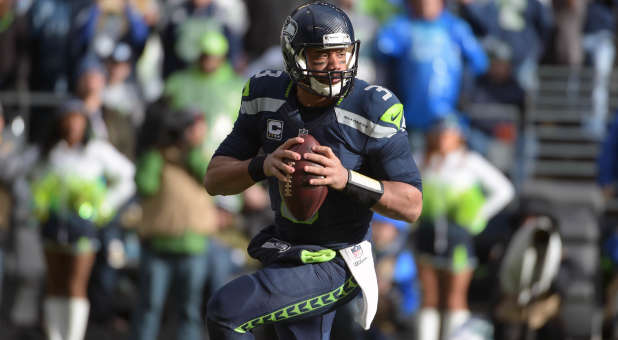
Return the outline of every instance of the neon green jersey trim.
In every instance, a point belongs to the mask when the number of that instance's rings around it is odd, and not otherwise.
[[[314,251],[302,250],[300,256],[301,254],[301,261],[306,264],[313,263],[318,263],[327,262],[331,260],[336,256],[336,252],[331,249],[323,249],[318,251]]]
[[[245,97],[249,96],[250,90],[250,80],[248,80],[245,85],[243,89],[242,96]]]
[[[393,105],[388,109],[385,112],[381,117],[380,119],[381,121],[395,125],[398,129],[401,129],[403,114],[403,105],[400,103],[398,103]]]
[[[234,329],[235,332],[240,333],[245,333],[258,326],[281,321],[305,314],[330,305],[342,299],[350,294],[358,285],[352,276],[344,284],[330,292],[281,308],[271,313],[269,313],[246,322]]]
[[[290,81],[286,89],[285,94],[285,98],[288,98],[293,85],[293,83],[294,82]]]

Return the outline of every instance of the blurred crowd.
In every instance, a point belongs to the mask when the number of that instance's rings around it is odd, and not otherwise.
[[[246,79],[259,72],[284,69],[279,40],[283,20],[302,1],[266,0],[0,0],[0,326],[1,339],[81,340],[116,336],[131,339],[204,339],[203,309],[210,294],[229,280],[260,265],[245,253],[250,238],[273,220],[267,192],[260,183],[238,196],[209,197],[200,184],[211,156],[234,125]],[[593,70],[590,114],[583,117],[582,130],[602,146],[597,182],[608,200],[615,198],[618,175],[618,121],[614,122],[610,100],[611,74],[615,60],[617,0],[335,0],[335,4],[347,12],[361,41],[358,78],[391,89],[404,104],[405,122],[416,161],[423,176],[424,211],[414,226],[376,215],[372,226],[380,295],[378,314],[370,332],[354,328],[345,309],[338,314],[332,339],[408,339],[429,340],[446,339],[570,339],[559,317],[561,293],[575,271],[562,263],[559,217],[546,200],[524,195],[521,189],[529,176],[524,127],[527,104],[539,95],[539,65],[567,65],[566,100],[581,87],[578,76],[585,67]],[[618,238],[612,228],[600,254],[611,277],[618,260]],[[606,306],[605,324],[615,323],[615,297],[610,294],[598,303]],[[268,327],[255,333],[258,339],[274,339]]]

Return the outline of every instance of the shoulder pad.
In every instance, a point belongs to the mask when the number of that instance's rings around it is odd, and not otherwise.
[[[375,123],[386,126],[394,127],[398,130],[405,128],[405,124],[403,112],[403,106],[395,94],[388,89],[378,85],[373,85],[361,80],[357,80],[354,89],[349,97],[350,102],[348,106],[352,111],[365,117]]]
[[[282,99],[286,97],[291,89],[292,82],[287,73],[281,70],[264,70],[253,75],[246,83],[243,88],[242,97],[243,95],[243,100],[249,100],[261,97],[268,97]]]
[[[249,79],[244,86],[242,93],[242,100],[240,112],[242,114],[254,115],[260,112],[276,112],[284,103],[292,88],[292,82],[287,73],[280,70],[266,70],[256,74]]]

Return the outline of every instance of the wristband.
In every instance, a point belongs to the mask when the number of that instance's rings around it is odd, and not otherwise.
[[[343,192],[357,200],[360,203],[370,208],[378,202],[384,192],[384,187],[382,182],[348,169],[348,179]]]
[[[263,165],[266,157],[265,155],[261,155],[253,158],[250,162],[248,166],[248,171],[250,176],[254,182],[258,182],[263,180],[267,177],[266,176],[263,169]]]

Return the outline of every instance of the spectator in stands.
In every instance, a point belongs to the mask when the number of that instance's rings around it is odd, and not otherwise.
[[[135,186],[133,181],[134,165],[104,140],[92,138],[87,127],[89,121],[85,104],[79,100],[69,100],[60,108],[52,128],[54,132],[44,147],[32,187],[36,217],[40,220],[47,266],[47,285],[43,311],[46,332],[49,339],[84,339],[89,313],[89,303],[87,299],[87,286],[96,252],[100,246],[97,236],[98,227],[103,227],[113,218],[116,210],[133,195]]]
[[[440,307],[445,308],[444,323],[447,336],[469,318],[467,294],[476,260],[473,243],[473,236],[481,232],[489,220],[509,203],[514,195],[514,187],[502,173],[480,155],[465,148],[463,137],[458,119],[449,115],[434,125],[427,134],[427,150],[424,156],[417,158],[423,177],[423,211],[414,237],[417,254],[417,262],[422,289],[422,306],[418,316],[418,340],[437,340],[440,327]],[[444,291],[440,290],[443,278],[448,283]]]
[[[393,18],[379,31],[377,39],[377,51],[392,73],[393,88],[406,107],[405,117],[408,130],[425,131],[435,120],[451,114],[457,114],[457,105],[459,98],[461,81],[464,70],[464,61],[468,62],[474,75],[481,75],[487,70],[488,60],[481,46],[466,23],[444,9],[443,0],[409,0],[407,13]]]
[[[544,52],[545,45],[549,40],[553,24],[553,19],[551,9],[543,4],[538,0],[513,0],[501,1],[497,0],[485,1],[460,0],[462,15],[471,25],[476,34],[483,39],[490,39],[504,43],[510,48],[510,62],[512,66],[512,76],[520,87],[529,92],[534,91],[538,88],[537,72],[538,64]]]
[[[586,16],[587,5],[590,0],[552,0],[556,21],[555,48],[555,55],[557,63],[571,66],[576,69],[580,67],[583,61],[584,53],[583,55],[582,34]]]
[[[17,12],[16,5],[14,0],[0,0],[0,50],[3,51],[0,55],[0,90],[16,89],[19,82],[22,88],[26,83],[26,78],[25,69],[27,58],[27,46],[28,36],[26,19],[22,14]]]
[[[183,70],[176,72],[169,77],[165,85],[165,95],[170,99],[173,108],[185,108],[196,107],[205,113],[205,118],[208,129],[205,144],[205,151],[208,158],[213,154],[216,148],[231,130],[237,115],[240,104],[237,99],[241,93],[244,82],[234,71],[230,64],[226,59],[226,55],[229,49],[229,45],[224,35],[215,30],[203,34],[200,45],[200,58],[195,64]]]
[[[131,50],[132,58],[134,64],[132,78],[139,87],[142,99],[147,103],[151,103],[157,100],[161,95],[163,91],[162,65],[163,59],[162,43],[159,31],[163,24],[163,19],[165,16],[165,4],[172,3],[176,1],[144,0],[132,0],[133,5],[143,18],[150,31],[145,43],[144,48],[141,52]]]
[[[70,2],[58,0],[42,0],[34,2],[27,13],[28,37],[29,74],[28,89],[35,92],[51,92],[62,95],[68,94],[71,81],[72,69],[77,61],[71,59],[70,48],[70,32],[73,21],[73,15]],[[34,107],[30,115],[28,131],[30,141],[40,144],[45,142],[53,117],[53,107],[50,105],[45,107]]]
[[[525,102],[526,94],[523,87],[516,77],[516,66],[513,60],[513,49],[508,43],[493,37],[488,37],[484,39],[483,44],[490,61],[490,65],[487,73],[478,78],[473,90],[469,92],[466,101],[477,104],[488,103],[516,105],[523,112]],[[534,79],[537,76],[531,74]]]
[[[616,21],[615,20],[617,1],[613,0],[593,0],[588,4],[586,19],[584,27],[583,45],[583,49],[594,69],[594,83],[592,93],[592,115],[584,120],[585,128],[591,135],[601,139],[604,135],[606,131],[606,124],[609,106],[609,84],[615,56],[615,47],[614,38]]]
[[[516,155],[513,163],[517,182],[525,176],[529,158],[525,152],[526,146],[535,142],[521,126],[516,126],[513,121],[523,122],[526,98],[534,98],[538,88],[538,65],[549,40],[553,25],[551,8],[539,0],[491,0],[487,1],[459,0],[462,15],[471,25],[476,34],[481,37],[484,47],[490,58],[489,72],[479,78],[467,99],[478,107],[484,104],[514,105],[519,112],[517,116],[510,118],[504,117],[499,119],[474,116],[471,124],[477,128],[474,139],[468,138],[472,148],[489,157],[489,145],[487,141],[497,138],[501,141],[491,146],[513,143],[513,139],[518,138],[515,148]],[[494,116],[500,116],[500,112],[494,112]]]
[[[47,91],[65,94],[68,90],[70,72],[74,61],[69,56],[70,31],[72,20],[71,6],[68,2],[56,0],[43,0],[34,2],[27,15],[29,32],[29,50],[28,54],[31,59],[29,88],[34,91]]]
[[[192,66],[171,75],[167,80],[165,86],[165,96],[170,99],[172,108],[177,109],[196,107],[200,109],[204,114],[208,131],[202,148],[205,155],[209,160],[218,146],[231,131],[239,110],[240,104],[237,98],[241,95],[244,80],[237,75],[231,65],[226,59],[226,55],[229,50],[229,45],[224,35],[216,30],[212,30],[203,34],[201,42],[201,54],[199,60]],[[229,220],[230,215],[240,214],[243,206],[241,194],[227,197],[220,196],[216,198],[220,220]],[[242,196],[251,195],[252,191],[264,191],[263,187],[257,185],[244,192]],[[263,192],[255,194],[263,196]]]
[[[569,66],[569,76],[566,91],[566,97],[569,102],[574,103],[578,99],[580,88],[580,73],[582,65],[584,61],[583,32],[589,0],[552,0],[556,21],[556,31],[554,37],[554,61],[558,64]]]
[[[107,82],[107,76],[105,68],[99,59],[94,56],[89,56],[81,60],[77,68],[77,95],[83,102],[87,111],[87,115],[89,119],[90,127],[95,137],[103,139],[109,139],[108,129],[104,122],[102,109],[103,99],[103,95]]]
[[[208,257],[223,254],[207,254],[210,250],[208,238],[215,231],[217,222],[214,204],[209,196],[204,193],[200,183],[206,171],[207,161],[200,148],[206,133],[206,126],[202,112],[190,108],[168,113],[162,118],[163,132],[157,144],[139,157],[136,179],[138,190],[142,199],[143,218],[138,229],[143,244],[140,262],[138,304],[134,312],[131,340],[156,340],[166,299],[172,285],[178,308],[179,324],[174,338],[180,340],[201,340],[203,336],[202,307],[203,293],[208,271]]]
[[[531,160],[528,151],[528,145],[535,145],[536,140],[524,128],[525,121],[524,117],[527,95],[515,76],[515,66],[512,61],[513,55],[512,49],[507,43],[493,37],[488,37],[483,40],[483,44],[490,61],[490,65],[488,71],[477,79],[473,87],[462,100],[462,107],[469,120],[469,125],[474,127],[471,135],[467,139],[470,148],[480,153],[497,167],[510,173],[515,184],[520,184],[520,181],[525,179]]]
[[[139,57],[145,45],[149,30],[147,24],[141,14],[134,9],[130,1],[122,0],[97,0],[94,4],[83,9],[76,17],[75,30],[72,37],[73,41],[72,52],[75,60],[80,60],[89,56],[95,56],[101,59],[107,59],[114,51],[115,46],[120,42],[128,44],[135,55]],[[137,61],[136,57],[133,62]]]
[[[106,69],[108,76],[108,83],[103,92],[102,97],[103,115],[109,134],[109,140],[117,149],[131,159],[134,159],[135,153],[135,149],[136,133],[144,119],[144,101],[141,96],[140,91],[133,76],[133,54],[129,45],[124,43],[119,43],[114,50],[106,62]]]
[[[184,69],[197,61],[201,55],[200,42],[203,34],[212,30],[216,30],[224,34],[229,45],[228,59],[235,68],[240,69],[245,62],[243,58],[243,42],[242,38],[246,32],[248,20],[244,3],[238,1],[196,0],[189,0],[168,9],[170,14],[166,19],[161,35],[164,56],[163,69],[164,79],[174,72]]]

